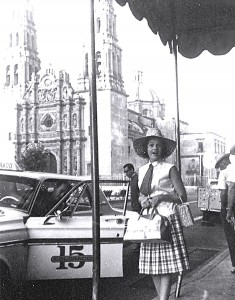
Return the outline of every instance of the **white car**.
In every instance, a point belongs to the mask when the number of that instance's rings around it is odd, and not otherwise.
[[[87,278],[92,278],[93,253],[92,222],[92,185],[91,180],[83,180],[79,177],[44,173],[12,171],[0,171],[0,276],[2,300],[5,294],[7,298],[8,289],[12,282],[19,283],[25,280],[64,279]],[[100,236],[101,258],[101,277],[118,277],[123,276],[123,238],[126,222],[125,209],[114,209],[100,188]]]

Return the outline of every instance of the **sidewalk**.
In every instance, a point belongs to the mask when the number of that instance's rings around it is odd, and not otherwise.
[[[195,300],[231,300],[235,299],[235,275],[230,273],[231,267],[230,257],[227,249],[226,249],[207,264],[203,267],[199,268],[194,271],[187,277],[183,278],[182,284],[179,297],[175,299],[175,295],[176,283],[172,287],[170,299]]]

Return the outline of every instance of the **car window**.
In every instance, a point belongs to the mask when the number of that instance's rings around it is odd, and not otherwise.
[[[86,212],[87,215],[92,214],[92,199],[91,192],[90,188],[88,184],[85,183],[81,185],[76,189],[74,191],[69,197],[66,201],[66,205],[69,206],[68,211],[70,211],[70,215],[77,215]]]
[[[39,183],[39,181],[34,179],[8,175],[0,175],[0,206],[24,210],[27,212],[32,201],[37,187]]]
[[[110,180],[103,180],[101,183],[101,188],[103,192],[103,193],[107,200],[110,206],[113,210],[118,211],[125,212],[123,211],[127,209],[131,210],[131,205],[129,197],[130,196],[129,187],[129,183],[131,182],[124,180],[114,180],[113,182]]]
[[[77,193],[77,197],[75,201],[77,200],[76,204],[76,208],[74,210],[74,215],[92,215],[92,204],[93,198],[92,189],[92,185],[91,183],[83,185],[79,189],[79,193]],[[110,204],[106,196],[100,187],[99,192],[100,212],[100,216],[107,215],[116,215],[121,213],[113,208]]]
[[[72,188],[77,182],[72,181],[64,179],[60,180],[58,179],[47,179],[49,180],[44,180],[41,184],[35,199],[33,206],[31,210],[31,216],[46,216],[60,201]],[[58,209],[63,210],[63,204],[60,205],[62,206],[57,208]]]
[[[92,216],[92,196],[93,198],[92,189],[92,183],[81,183],[76,187],[64,198],[63,203],[58,203],[56,207],[47,214],[51,214],[57,210],[62,210],[62,215],[71,216],[77,216],[81,215]],[[120,212],[113,209],[110,204],[102,190],[100,188],[99,192],[100,210],[100,215],[113,215],[120,214]]]
[[[33,203],[30,215],[33,216],[39,216],[41,217],[51,215],[60,210],[64,216],[92,215],[92,183],[67,180],[68,179],[48,179],[41,183],[40,187],[38,190],[35,201]],[[99,192],[100,208],[100,215],[113,215],[120,214],[122,210],[117,210],[114,204],[110,205],[110,200],[108,200],[104,192],[100,188]],[[123,208],[123,201],[124,197],[122,195],[122,203],[118,204],[119,208]]]

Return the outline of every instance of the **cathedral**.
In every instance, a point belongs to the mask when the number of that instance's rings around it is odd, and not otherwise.
[[[9,43],[4,59],[4,96],[11,101],[10,108],[14,116],[12,121],[11,138],[15,146],[17,161],[29,142],[40,142],[48,151],[48,171],[52,172],[75,175],[91,175],[90,106],[90,90],[89,86],[90,66],[91,59],[86,44],[80,54],[83,58],[83,64],[77,75],[77,86],[72,86],[69,75],[65,70],[57,72],[49,66],[45,69],[41,68],[40,56],[37,50],[37,37],[32,4],[30,0],[24,0],[19,12],[13,11],[13,21],[8,35]],[[132,144],[133,139],[145,135],[148,127],[162,126],[165,115],[165,104],[157,96],[155,92],[144,88],[141,71],[136,73],[134,79],[134,87],[132,92],[126,92],[122,72],[122,50],[118,43],[116,28],[117,19],[115,13],[112,0],[95,1],[96,70],[99,159],[99,173],[104,178],[121,178],[123,171],[123,165],[128,162],[133,162],[137,166],[140,162],[134,153]]]

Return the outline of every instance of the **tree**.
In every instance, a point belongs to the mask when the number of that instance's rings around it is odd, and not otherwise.
[[[45,172],[47,169],[47,157],[49,153],[49,151],[44,149],[44,147],[41,143],[37,142],[39,143],[29,143],[26,147],[25,151],[22,153],[21,158],[18,163],[22,170],[29,171],[38,171]]]

